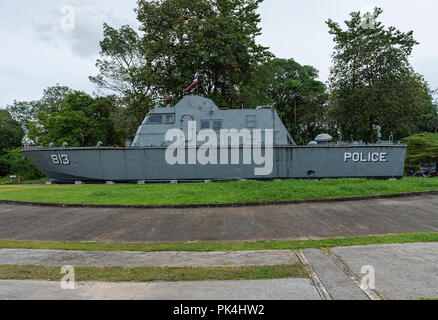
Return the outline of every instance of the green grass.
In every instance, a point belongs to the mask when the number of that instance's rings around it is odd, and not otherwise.
[[[291,277],[297,278],[307,278],[309,277],[304,265],[298,263],[293,265],[261,266],[231,267],[212,267],[180,268],[138,267],[133,268],[113,267],[75,267],[75,281],[82,281],[123,282],[130,281],[140,282],[159,281],[196,281],[219,280],[250,280],[273,279],[279,279]],[[40,280],[59,281],[64,276],[60,272],[60,267],[53,267],[26,265],[27,266],[4,265],[0,267],[0,280]]]
[[[17,179],[11,179],[8,177],[0,177],[0,185],[14,184],[18,184],[18,183]],[[37,179],[29,180],[23,179],[19,182],[22,183],[28,184],[37,183],[44,183],[50,179],[46,178],[40,178],[42,179]]]
[[[0,186],[0,199],[10,200],[91,204],[186,204],[209,203],[225,203],[255,201],[289,200],[302,199],[331,198],[366,195],[399,193],[417,191],[438,190],[438,179],[410,178],[406,178],[397,181],[356,179],[297,180],[265,181],[233,181],[227,182],[183,184],[115,185],[8,185]]]
[[[423,242],[438,242],[438,233],[416,233],[412,234],[404,234],[380,236],[371,236],[344,238],[336,238],[316,240],[265,241],[251,242],[194,242],[172,243],[115,243],[93,242],[59,242],[37,241],[9,240],[0,240],[0,248],[5,249],[36,249],[86,251],[133,251],[146,252],[169,251],[205,252],[222,251],[239,251],[262,250],[293,250],[311,248],[329,248],[341,246],[350,246],[374,244],[402,243]]]

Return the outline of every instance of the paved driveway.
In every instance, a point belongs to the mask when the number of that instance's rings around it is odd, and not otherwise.
[[[0,238],[5,239],[64,241],[109,241],[132,242],[175,241],[227,241],[321,238],[419,232],[438,232],[438,197],[434,195],[386,199],[340,202],[315,203],[274,206],[227,208],[163,209],[106,209],[84,208],[60,208],[8,205],[0,205]]]
[[[331,250],[308,249],[297,252],[313,279],[290,278],[273,280],[170,282],[126,283],[77,282],[75,290],[62,290],[59,282],[37,281],[16,281],[6,280],[0,281],[0,300],[7,299],[111,299],[222,300],[256,300],[260,299],[275,300],[303,300],[332,299],[336,300],[405,299],[438,298],[438,243],[425,243],[391,244],[345,247],[338,247]],[[104,266],[113,265],[136,266],[192,266],[292,264],[298,262],[298,257],[291,251],[258,251],[236,252],[192,253],[180,252],[176,259],[174,252],[139,253],[133,252],[81,252],[34,250],[1,250],[0,255],[1,264],[29,264],[59,266],[65,263],[75,266],[88,265]],[[368,288],[362,287],[366,283]]]
[[[357,274],[361,274],[361,269],[365,266],[372,266],[375,277],[375,286],[377,291],[381,297],[392,299],[403,299],[438,298],[438,243],[411,243],[409,244],[399,244],[373,245],[353,247],[342,247],[334,248],[333,252],[338,256]]]
[[[78,283],[76,290],[64,290],[60,288],[59,282],[35,281],[0,281],[0,300],[12,299],[17,300],[320,300],[321,298],[310,279],[280,279],[278,280],[229,281],[164,282],[142,283],[104,283],[94,282]]]

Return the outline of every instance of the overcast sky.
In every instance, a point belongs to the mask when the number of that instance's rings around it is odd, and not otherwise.
[[[40,99],[44,88],[57,84],[66,85],[74,89],[92,93],[94,88],[88,80],[88,75],[96,75],[95,61],[98,56],[103,21],[117,27],[126,24],[139,28],[133,10],[136,6],[136,0],[46,0],[42,1],[20,0],[1,0],[0,5],[0,108],[16,101]],[[425,76],[432,89],[438,88],[438,43],[437,39],[438,21],[436,17],[438,10],[438,1],[432,0],[410,1],[402,0],[265,0],[259,10],[262,20],[261,24],[263,34],[258,38],[258,42],[269,48],[275,55],[282,58],[293,58],[300,63],[315,66],[320,72],[320,79],[326,82],[329,72],[333,43],[325,22],[329,18],[341,23],[348,18],[350,12],[379,6],[385,10],[381,18],[386,26],[392,25],[403,31],[414,30],[414,36],[421,44],[415,48],[412,59],[414,69]],[[71,31],[68,16],[69,8],[74,8],[75,18],[75,26]]]

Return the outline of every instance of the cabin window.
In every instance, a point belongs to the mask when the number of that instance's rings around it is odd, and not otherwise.
[[[210,129],[210,121],[208,120],[202,120],[201,123],[201,130]]]
[[[214,120],[213,123],[213,130],[216,131],[220,131],[222,128],[222,120]]]
[[[163,118],[161,114],[151,114],[153,115],[149,115],[147,121],[148,124],[161,124],[162,122],[162,118]]]
[[[168,124],[174,124],[175,122],[175,114],[166,114],[165,117],[165,123]]]
[[[175,114],[151,114],[147,117],[146,122],[148,124],[174,124],[175,122]]]

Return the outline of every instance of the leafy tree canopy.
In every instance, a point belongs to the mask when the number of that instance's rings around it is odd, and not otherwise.
[[[16,175],[20,177],[25,180],[31,180],[38,179],[44,177],[44,174],[29,161],[27,160],[23,160],[22,155],[20,152],[21,148],[6,149],[0,156],[0,177],[8,175]]]
[[[267,84],[266,92],[270,100],[275,103],[277,109],[282,117],[283,122],[294,137],[297,142],[309,142],[318,134],[323,130],[326,131],[326,107],[325,103],[327,100],[326,88],[324,84],[317,80],[318,76],[318,71],[312,66],[303,66],[292,59],[280,59],[276,58],[266,64],[266,70],[265,80]]]
[[[67,95],[73,92],[73,90],[65,86],[56,85],[56,86],[49,87],[44,90],[43,95],[41,99],[36,101],[16,101],[11,105],[8,106],[7,109],[16,121],[18,121],[23,128],[28,132],[28,127],[30,122],[35,121],[39,112],[43,112],[49,114],[60,110]]]
[[[6,155],[9,149],[16,148],[21,146],[24,135],[24,131],[21,127],[19,123],[13,119],[10,113],[6,110],[0,110],[0,177],[4,176],[10,171],[11,165],[6,159]]]
[[[271,56],[264,47],[256,44],[255,37],[260,34],[259,22],[260,18],[256,10],[262,0],[162,0],[146,1],[140,0],[136,10],[138,19],[141,25],[139,34],[126,25],[118,30],[104,24],[104,39],[101,43],[101,58],[96,62],[100,71],[99,75],[90,79],[100,87],[121,93],[126,100],[126,107],[147,112],[154,106],[163,103],[174,103],[182,98],[184,88],[190,84],[195,73],[199,72],[199,83],[196,89],[199,94],[212,98],[220,107],[228,108],[245,106],[254,107],[257,103],[254,99],[254,76],[261,64]],[[138,111],[135,116],[142,114]]]
[[[25,130],[27,138],[37,144],[46,145],[53,141],[58,146],[65,142],[72,146],[91,146],[96,145],[98,141],[102,141],[106,145],[123,145],[123,138],[127,130],[117,129],[115,115],[119,108],[117,98],[113,96],[99,97],[95,98],[83,92],[73,90],[67,87],[62,86],[48,87],[44,92],[42,99],[36,101],[24,102],[15,102],[7,108],[15,119],[20,123]]]
[[[58,110],[54,111],[39,111],[36,117],[36,121],[29,122],[29,128],[28,137],[39,144],[46,145],[53,141],[57,146],[66,141],[70,146],[95,146],[99,140],[105,145],[123,144],[119,131],[115,127],[112,113],[116,107],[114,100],[111,96],[105,97],[94,98],[80,91],[76,91],[67,95]]]
[[[438,133],[419,133],[403,139],[402,141],[408,144],[407,161],[408,164],[426,163],[430,161],[438,161]]]
[[[6,110],[0,110],[0,154],[4,149],[15,148],[21,146],[23,137],[24,137],[24,132],[19,123],[13,119],[10,113]]]
[[[255,37],[261,33],[258,24],[261,18],[256,11],[262,0],[164,0],[146,1],[140,0],[137,10],[137,15],[141,25],[141,30],[144,34],[142,41],[143,53],[154,66],[157,77],[157,90],[164,96],[173,100],[179,100],[183,94],[183,90],[191,81],[195,72],[199,72],[200,82],[197,89],[201,95],[210,97],[222,107],[240,107],[243,102],[241,89],[250,83],[250,78],[253,71],[270,56],[266,48],[256,44]]]
[[[404,33],[393,27],[387,28],[377,19],[383,11],[376,7],[372,21],[365,21],[359,12],[352,12],[350,20],[345,22],[347,29],[342,29],[340,25],[331,20],[327,22],[330,32],[334,37],[335,45],[330,80],[332,116],[344,136],[350,139],[362,139],[369,142],[374,142],[376,136],[372,125],[379,125],[383,127],[383,134],[388,136],[393,132],[396,139],[424,130],[425,119],[435,112],[433,107],[430,89],[422,77],[414,72],[408,62],[414,46],[418,44],[414,39],[412,31]]]
[[[126,135],[132,137],[146,115],[154,106],[155,100],[154,86],[155,78],[151,64],[141,52],[140,46],[141,44],[140,36],[130,27],[126,25],[122,27],[118,30],[104,23],[104,39],[100,42],[101,50],[101,58],[97,60],[96,65],[100,72],[97,76],[89,77],[90,81],[96,85],[101,89],[115,93],[119,96],[119,104],[124,107],[118,111],[114,116],[118,125],[126,129]]]

